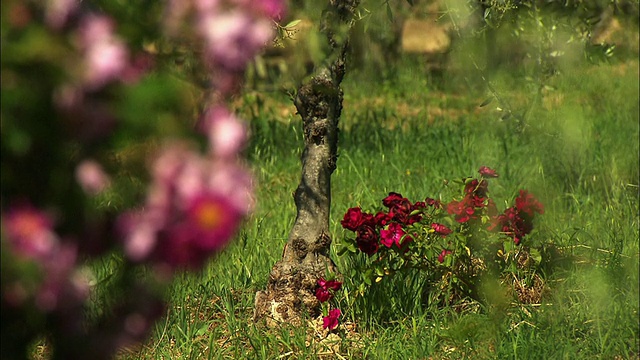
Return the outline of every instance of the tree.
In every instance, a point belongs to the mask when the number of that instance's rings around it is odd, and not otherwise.
[[[319,315],[320,304],[314,295],[318,279],[338,272],[329,255],[331,240],[329,232],[329,217],[331,201],[331,175],[336,168],[338,140],[338,124],[342,108],[343,93],[340,85],[346,71],[346,57],[349,46],[349,34],[359,0],[331,0],[323,13],[320,29],[328,37],[329,49],[325,62],[317,66],[314,75],[299,87],[294,102],[303,122],[304,148],[302,155],[302,176],[293,197],[298,212],[282,257],[271,270],[266,289],[256,293],[254,319],[265,319],[269,326],[283,321],[298,325],[306,312],[313,316]]]

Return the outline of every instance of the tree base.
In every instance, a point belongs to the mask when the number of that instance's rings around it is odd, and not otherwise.
[[[328,273],[336,274],[336,269],[331,259],[324,255],[310,252],[305,258],[302,263],[292,266],[284,259],[277,262],[271,271],[266,290],[256,292],[254,311],[254,321],[264,320],[267,327],[271,328],[286,324],[297,326],[304,324],[307,318],[314,318],[321,314],[321,305],[315,296],[315,291],[317,287],[317,279],[326,277]]]

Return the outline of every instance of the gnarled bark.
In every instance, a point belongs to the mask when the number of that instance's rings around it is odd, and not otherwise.
[[[331,49],[326,65],[317,67],[316,73],[310,80],[299,87],[294,103],[303,121],[304,141],[305,148],[302,154],[302,174],[300,182],[294,194],[294,198],[297,209],[297,216],[283,253],[283,257],[273,267],[265,290],[257,292],[255,301],[254,320],[265,319],[268,327],[283,322],[296,325],[300,324],[305,312],[314,317],[320,314],[320,304],[314,294],[318,278],[325,277],[327,273],[337,273],[337,269],[329,257],[331,238],[329,234],[329,218],[331,199],[331,176],[336,167],[338,134],[338,123],[342,108],[343,95],[340,85],[345,72],[345,58],[348,45],[348,33],[358,1],[344,1],[330,0],[329,8],[324,13],[321,29],[328,36]]]

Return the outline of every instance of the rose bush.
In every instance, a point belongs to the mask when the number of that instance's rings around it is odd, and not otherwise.
[[[531,193],[521,189],[515,200],[515,205],[499,213],[494,201],[489,196],[489,179],[499,177],[495,170],[484,166],[479,169],[480,178],[466,178],[460,181],[462,195],[445,202],[431,198],[413,203],[398,193],[392,192],[381,201],[386,210],[369,213],[358,207],[348,209],[341,222],[343,228],[355,233],[355,237],[346,237],[339,255],[363,253],[369,257],[363,268],[351,273],[362,274],[362,282],[360,290],[396,273],[410,269],[418,269],[429,279],[428,291],[432,292],[432,298],[447,304],[469,296],[473,297],[478,277],[490,271],[496,272],[513,271],[517,253],[528,252],[539,264],[540,254],[536,248],[523,245],[523,238],[532,232],[536,215],[544,213],[544,207]]]

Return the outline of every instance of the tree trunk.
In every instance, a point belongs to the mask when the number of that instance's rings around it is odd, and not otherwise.
[[[293,197],[297,208],[297,216],[284,249],[283,256],[272,268],[266,289],[256,293],[254,316],[255,320],[265,319],[268,327],[284,322],[299,326],[306,313],[315,318],[320,314],[320,304],[315,295],[317,279],[331,273],[336,274],[337,270],[329,255],[331,240],[329,233],[329,219],[331,199],[331,176],[336,167],[338,134],[338,123],[342,108],[343,95],[340,85],[345,72],[345,61],[349,32],[358,0],[331,0],[323,15],[321,30],[328,36],[330,48],[326,63],[316,67],[315,75],[299,87],[294,103],[302,119],[305,147],[301,157],[302,167],[302,177]]]

